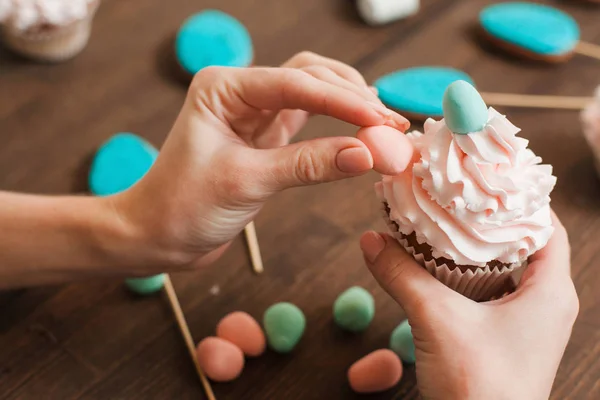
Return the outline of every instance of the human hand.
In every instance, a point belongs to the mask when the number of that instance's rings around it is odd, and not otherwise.
[[[570,251],[566,230],[553,213],[554,233],[547,246],[532,257],[516,291],[500,299],[483,303],[477,303],[447,288],[416,263],[391,236],[367,231],[360,240],[367,265],[382,287],[404,308],[411,326],[416,348],[416,368],[419,391],[425,399],[547,399],[578,312],[579,302],[570,274]]]
[[[361,175],[372,169],[388,174],[395,174],[404,170],[412,153],[412,146],[402,133],[410,126],[406,119],[384,107],[357,71],[346,64],[309,53],[301,53],[284,64],[282,68],[236,68],[212,67],[204,69],[195,76],[182,109],[154,165],[145,177],[130,189],[110,199],[124,224],[128,227],[141,246],[157,254],[160,262],[146,263],[141,273],[152,273],[151,268],[184,268],[210,262],[220,255],[225,245],[250,222],[270,196],[286,188],[336,180]],[[287,144],[305,123],[310,113],[327,115],[365,128],[359,130],[356,137],[330,137]]]

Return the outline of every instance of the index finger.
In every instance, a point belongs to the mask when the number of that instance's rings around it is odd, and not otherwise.
[[[367,87],[368,85],[363,76],[354,68],[340,61],[319,55],[308,51],[304,51],[296,55],[282,65],[282,67],[297,68],[306,67],[312,65],[321,65],[330,69],[341,77],[359,86]]]
[[[406,130],[410,124],[407,119],[378,103],[370,102],[353,92],[346,89],[318,79],[305,72],[297,69],[283,68],[254,68],[250,69],[238,69],[235,73],[238,83],[233,88],[241,100],[248,105],[257,109],[277,111],[285,109],[301,109],[316,114],[327,115],[358,126],[369,126],[386,125],[402,131]]]

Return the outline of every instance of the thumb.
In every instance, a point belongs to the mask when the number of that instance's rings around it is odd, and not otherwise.
[[[347,178],[363,174],[373,168],[373,158],[369,150],[360,140],[350,137],[332,137],[315,139],[301,142],[274,149],[262,150],[260,163],[264,169],[264,184],[269,190],[278,191],[292,187],[303,186]]]
[[[423,307],[434,301],[438,303],[457,295],[457,294],[437,280],[415,261],[413,257],[406,252],[394,238],[386,234],[381,234],[371,231],[366,233],[361,237],[360,244],[368,267],[378,282],[405,311],[410,319],[423,311]]]

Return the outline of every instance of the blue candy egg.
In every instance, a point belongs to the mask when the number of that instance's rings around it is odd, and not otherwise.
[[[94,195],[105,196],[115,194],[127,189],[141,179],[150,168],[158,155],[158,151],[150,144],[141,138],[131,133],[120,133],[113,136],[100,147],[94,158],[89,175],[89,184],[90,190]]]
[[[397,71],[379,78],[373,85],[378,89],[379,97],[384,104],[399,111],[427,117],[442,117],[443,113],[442,102],[446,88],[455,81],[461,80],[473,83],[472,79],[462,71],[446,67],[417,67]]]
[[[443,103],[443,107],[445,122],[449,129],[456,134],[467,134],[477,132],[482,130],[488,121],[488,109],[482,97],[472,85],[464,81],[456,81],[449,86],[444,94]]]
[[[180,64],[189,74],[195,74],[203,68],[210,66],[245,67],[251,65],[253,58],[253,50],[251,37],[246,28],[235,18],[223,12],[216,10],[205,10],[190,17],[183,23],[178,32],[175,43],[175,53]]]
[[[480,13],[479,20],[482,27],[488,34],[502,41],[530,52],[545,56],[559,56],[571,53],[579,42],[580,34],[578,24],[572,17],[558,9],[545,5],[522,2],[509,2],[488,6]]]

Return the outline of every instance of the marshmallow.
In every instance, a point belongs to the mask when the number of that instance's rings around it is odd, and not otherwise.
[[[411,16],[418,12],[420,4],[420,0],[357,0],[357,5],[359,13],[363,20],[370,25],[380,25]]]

